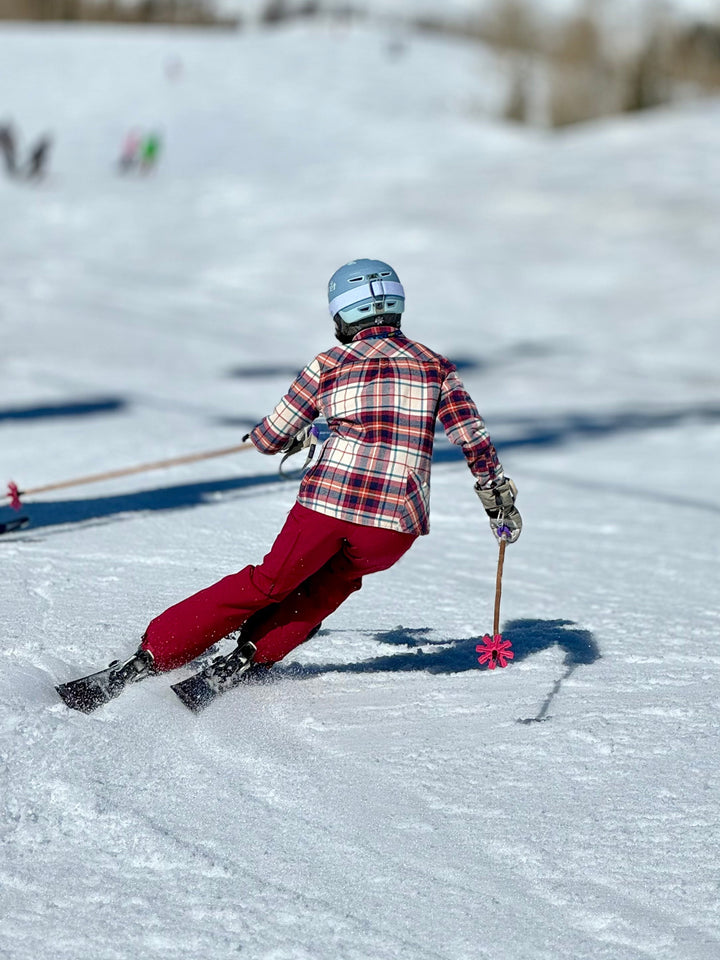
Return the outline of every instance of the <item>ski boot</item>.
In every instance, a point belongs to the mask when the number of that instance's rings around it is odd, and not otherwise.
[[[257,649],[253,642],[241,640],[237,647],[227,655],[215,658],[200,672],[176,684],[172,685],[172,689],[189,709],[197,713],[209,705],[215,698],[238,685],[244,679],[252,676],[266,673],[269,667],[262,664],[255,664],[252,659]]]
[[[79,679],[57,686],[56,690],[67,706],[85,713],[90,713],[102,705],[119,696],[129,684],[137,682],[155,674],[154,658],[151,652],[140,647],[134,655],[124,662],[118,660],[114,661],[105,669]]]

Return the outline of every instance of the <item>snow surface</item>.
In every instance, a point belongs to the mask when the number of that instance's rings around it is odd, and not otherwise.
[[[28,504],[32,527],[1,538],[3,643],[0,652],[0,956],[11,960],[155,958],[286,960],[714,960],[720,955],[718,711],[720,707],[720,327],[720,102],[706,103],[550,136],[494,125],[472,106],[494,96],[494,64],[466,46],[417,40],[395,59],[377,32],[308,27],[233,36],[188,31],[5,27],[0,30],[1,114],[15,119],[26,144],[46,128],[57,134],[50,179],[37,187],[0,180],[0,477],[28,487],[169,456],[230,445],[275,403],[298,367],[332,342],[323,294],[328,275],[350,256],[379,256],[394,262],[409,292],[405,331],[456,359],[519,488],[526,529],[506,557],[501,627],[518,658],[506,671],[481,671],[473,648],[492,623],[496,550],[464,465],[439,437],[433,485],[432,530],[395,569],[368,580],[317,637],[278,668],[277,681],[230,694],[197,719],[168,690],[187,670],[149,680],[91,717],[71,713],[57,700],[53,685],[132,652],[149,618],[195,589],[262,557],[293,501],[297,484],[277,481],[277,461],[254,453],[48,494]],[[166,151],[154,176],[119,178],[113,168],[125,131],[134,124],[162,128]]]

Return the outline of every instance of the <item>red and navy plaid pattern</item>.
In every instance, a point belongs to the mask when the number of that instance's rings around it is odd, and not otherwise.
[[[440,420],[450,441],[461,447],[473,475],[483,483],[502,478],[502,469],[484,423],[450,361],[422,345],[412,341],[396,328],[379,326],[361,331],[348,346],[339,346],[317,356],[299,375],[272,413],[251,431],[251,440],[262,453],[276,453],[306,425],[322,415],[327,421],[330,433],[319,456],[302,480],[297,501],[311,510],[360,524],[387,528],[418,535],[429,532],[430,471],[436,420]]]

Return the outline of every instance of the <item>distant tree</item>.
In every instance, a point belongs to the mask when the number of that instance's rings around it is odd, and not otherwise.
[[[627,83],[625,101],[622,108],[627,112],[631,112],[654,108],[670,102],[672,98],[672,86],[670,78],[670,71],[665,44],[660,36],[656,35],[649,39],[636,57],[632,60],[627,69]]]
[[[297,8],[297,15],[301,17],[310,18],[314,17],[320,14],[321,10],[321,5],[319,0],[307,0]]]
[[[529,90],[530,78],[525,64],[518,61],[514,62],[508,98],[503,113],[504,119],[512,122],[525,124],[529,122]]]
[[[510,49],[526,51],[537,50],[541,44],[540,32],[536,18],[532,11],[532,5],[524,0],[495,0],[485,21],[485,27],[479,32],[496,45]]]
[[[290,15],[287,0],[269,0],[261,14],[260,18],[261,22],[270,25],[276,24],[287,19]]]
[[[677,79],[697,84],[708,90],[720,89],[720,25],[698,23],[679,32],[674,40],[673,55],[673,71]]]
[[[554,57],[568,63],[594,65],[601,61],[603,57],[601,31],[598,23],[589,6],[584,11],[573,16],[557,31],[553,52]]]

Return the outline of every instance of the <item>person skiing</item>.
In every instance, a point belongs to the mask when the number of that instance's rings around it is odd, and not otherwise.
[[[25,171],[25,177],[28,179],[41,179],[45,176],[50,150],[53,142],[52,136],[48,134],[43,134],[30,151],[29,157]]]
[[[123,143],[118,163],[118,168],[121,173],[126,173],[136,167],[139,161],[139,153],[142,141],[141,134],[137,129],[132,129],[127,134]]]
[[[5,123],[0,126],[0,153],[3,157],[7,174],[14,177],[17,169],[16,151],[16,139],[14,130],[10,123]]]
[[[157,164],[161,147],[161,138],[159,134],[154,132],[147,135],[142,141],[139,148],[139,164],[142,172],[147,173],[154,169]]]
[[[247,436],[262,454],[291,453],[314,441],[312,429],[318,417],[326,418],[329,434],[313,464],[303,476],[296,501],[268,554],[259,565],[249,565],[167,609],[149,623],[137,652],[128,660],[111,666],[115,673],[101,703],[120,692],[126,684],[184,665],[233,632],[241,631],[236,649],[214,660],[198,675],[214,694],[262,674],[318,631],[321,622],[362,586],[362,577],[392,567],[429,528],[430,471],[436,421],[440,421],[450,441],[462,449],[495,536],[514,543],[523,528],[513,482],[506,477],[484,423],[450,360],[405,336],[400,327],[406,296],[396,271],[382,260],[360,259],[341,266],[329,281],[329,307],[339,345],[317,355],[299,374],[275,408]],[[188,680],[172,688],[193,708],[197,705],[183,695]]]

